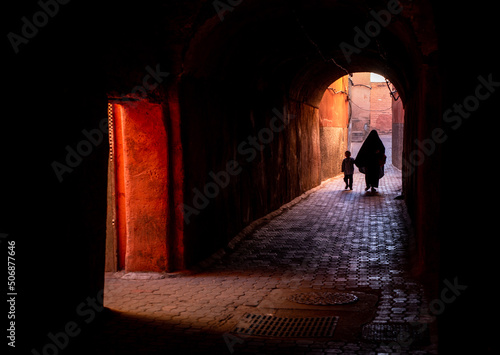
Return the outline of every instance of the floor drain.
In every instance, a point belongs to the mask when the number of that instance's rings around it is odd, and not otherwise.
[[[291,301],[298,303],[312,305],[338,305],[351,303],[357,301],[358,297],[353,294],[348,293],[328,292],[310,292],[306,293],[302,293],[293,295],[287,299]]]
[[[270,315],[252,314],[247,313],[234,329],[233,332],[243,335],[261,336],[268,337],[331,337],[338,321],[338,317],[334,316],[322,317],[310,317],[298,318],[278,317]]]

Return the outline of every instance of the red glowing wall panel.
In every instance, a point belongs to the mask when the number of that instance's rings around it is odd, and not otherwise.
[[[347,98],[348,78],[349,77],[345,76],[332,83],[325,92],[319,107],[320,127],[347,127],[348,123],[348,118],[349,106]]]
[[[114,105],[116,132],[117,172],[116,176],[118,227],[118,244],[119,266],[127,271],[155,271],[159,272],[168,270],[168,250],[167,246],[168,228],[168,171],[167,132],[164,121],[163,110],[161,105],[138,101],[133,101]]]

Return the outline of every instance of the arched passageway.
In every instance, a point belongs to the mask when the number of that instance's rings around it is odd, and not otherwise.
[[[403,135],[407,145],[404,150],[407,155],[412,151],[417,132],[423,132],[441,119],[439,107],[434,105],[440,94],[439,82],[434,79],[438,64],[433,62],[436,38],[428,32],[422,39],[425,47],[404,34],[414,31],[403,16],[417,9],[392,1],[366,11],[351,4],[323,2],[309,4],[300,2],[263,4],[259,2],[243,3],[225,16],[223,21],[217,18],[202,20],[185,52],[183,73],[179,86],[183,116],[190,124],[184,126],[184,135],[190,139],[184,146],[185,206],[190,221],[184,227],[186,261],[188,265],[210,251],[223,246],[245,226],[319,184],[328,175],[322,170],[328,165],[321,161],[321,136],[324,132],[319,116],[321,100],[328,85],[351,72],[372,71],[384,75],[393,83],[407,108],[406,127]],[[426,166],[405,165],[403,169],[405,194],[410,206],[410,213],[415,220],[424,219],[430,211],[416,206],[433,205],[437,210],[439,200],[417,189],[416,170],[430,178],[439,173],[439,166],[430,167],[435,156],[430,156]],[[213,198],[204,194],[210,203],[200,204],[200,194],[210,181],[210,172],[226,171],[226,163],[236,161],[242,172],[232,177],[230,183]],[[430,218],[426,223],[428,230],[417,232],[416,270],[433,269],[438,260],[423,250],[436,247]],[[277,116],[285,122],[287,128],[265,135]],[[218,237],[205,239],[206,233]],[[331,169],[324,169],[334,174],[339,172]],[[198,202],[202,209],[193,206]]]
[[[354,157],[361,144],[366,138],[371,130],[376,130],[378,134],[384,136],[387,144],[386,149],[390,150],[391,156],[388,161],[400,170],[403,168],[402,161],[404,129],[404,110],[402,100],[394,86],[385,78],[375,73],[363,72],[345,75],[327,87],[319,104],[319,117],[321,168],[322,180],[332,177],[341,172],[341,164],[346,150],[351,150]]]
[[[360,10],[350,5],[322,3],[313,6],[300,3],[263,4],[258,2],[243,4],[223,19],[209,18],[202,19],[184,48],[182,76],[170,87],[179,101],[165,99],[163,119],[167,133],[161,140],[169,147],[169,122],[177,118],[168,116],[173,107],[179,107],[183,150],[168,149],[170,159],[182,157],[182,165],[173,170],[169,165],[165,169],[183,185],[171,188],[171,194],[181,197],[164,207],[158,203],[159,212],[169,223],[165,254],[152,254],[150,266],[142,266],[142,271],[176,270],[191,266],[227,244],[238,232],[257,219],[281,206],[339,172],[336,159],[322,160],[321,149],[322,136],[327,130],[318,127],[321,98],[329,84],[352,71],[375,68],[394,82],[404,100],[421,100],[417,86],[422,84],[421,55],[415,56],[411,49],[416,43],[402,43],[398,37],[407,25],[398,19],[404,10],[403,6],[393,1],[369,13],[369,17],[361,16]],[[110,97],[131,100],[157,100],[158,91],[149,92],[144,86],[133,88],[126,96],[111,91]],[[121,238],[143,245],[135,250],[148,250],[149,239],[145,237],[138,241],[131,234]],[[340,27],[341,35],[330,38],[328,26],[333,23]],[[149,85],[154,74],[148,66],[142,82]],[[260,12],[258,17],[245,17],[254,11]],[[337,145],[335,150],[344,151],[346,140],[343,145]],[[141,271],[130,264],[129,271]],[[417,259],[422,265],[426,263],[422,257]],[[361,26],[366,33],[360,33],[357,25]],[[432,89],[438,91],[439,87],[435,84]],[[384,42],[387,46],[381,53]]]
[[[162,202],[145,207],[166,222],[153,229],[156,249],[150,254],[149,233],[138,234],[143,239],[127,242],[140,270],[154,265],[162,272],[188,269],[230,243],[233,237],[260,218],[321,184],[322,174],[319,116],[320,100],[329,84],[350,73],[365,71],[381,73],[393,83],[405,104],[402,164],[402,192],[415,229],[411,265],[413,273],[431,280],[432,305],[438,313],[441,347],[448,352],[464,351],[486,353],[492,349],[492,332],[485,319],[488,312],[477,312],[475,306],[483,300],[493,257],[484,257],[484,246],[456,236],[471,228],[488,236],[488,224],[477,223],[493,212],[482,208],[486,195],[473,193],[455,200],[465,181],[456,177],[457,166],[478,159],[473,149],[494,141],[493,132],[482,127],[492,116],[498,83],[496,48],[489,42],[496,30],[494,12],[464,4],[433,1],[308,1],[220,0],[187,2],[159,2],[130,6],[124,3],[93,6],[85,4],[33,5],[37,9],[16,7],[8,20],[10,45],[8,102],[23,119],[5,120],[7,137],[23,131],[24,141],[13,150],[9,140],[2,140],[6,163],[15,174],[5,177],[15,196],[7,199],[8,210],[5,233],[20,236],[28,265],[56,271],[64,283],[53,283],[53,293],[39,294],[46,280],[33,280],[24,295],[37,295],[39,302],[29,303],[25,325],[31,329],[27,351],[56,348],[50,334],[59,334],[93,297],[102,296],[106,236],[106,190],[108,149],[95,130],[103,131],[101,121],[110,102],[126,109],[135,102],[155,116],[153,128],[143,115],[142,127],[152,136],[145,138],[164,158],[160,168],[151,162],[151,171],[136,173],[129,168],[130,178],[166,176],[168,184],[161,187]],[[37,176],[16,190],[19,177],[32,176]],[[15,216],[11,211],[26,210],[27,200],[33,213]],[[76,325],[87,325],[87,318],[78,317]],[[130,229],[145,227],[131,220]],[[40,231],[50,231],[48,238],[39,238]],[[149,258],[163,254],[164,260]],[[480,345],[469,339],[481,339]]]

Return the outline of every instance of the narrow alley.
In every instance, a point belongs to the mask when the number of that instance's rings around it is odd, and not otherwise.
[[[401,192],[401,172],[388,164],[378,193],[364,192],[364,175],[355,173],[353,191],[345,190],[342,175],[331,179],[299,202],[265,223],[206,269],[190,274],[168,274],[164,276],[152,273],[107,273],[104,304],[110,311],[99,337],[90,346],[101,354],[218,354],[244,353],[259,354],[320,354],[331,353],[354,354],[422,354],[433,353],[431,317],[425,312],[427,303],[422,286],[409,276],[408,254],[410,233],[403,201],[395,199]],[[256,314],[295,317],[339,316],[338,322],[332,337],[267,337],[237,333],[245,314]],[[312,306],[291,302],[288,298],[295,294],[326,291],[354,293],[358,298],[357,303],[335,306]]]
[[[2,177],[0,241],[8,279],[2,354],[62,355],[233,354],[500,354],[495,320],[498,309],[490,290],[496,288],[498,251],[492,246],[498,225],[498,188],[482,181],[493,176],[498,140],[497,118],[500,87],[499,52],[497,48],[498,16],[493,4],[426,0],[276,0],[110,1],[94,3],[86,1],[34,0],[8,2],[4,20],[6,112],[0,131]],[[384,142],[387,159],[385,174],[376,192],[365,191],[365,177],[355,169],[353,190],[345,189],[341,168],[345,151],[350,148],[353,156],[374,129]]]

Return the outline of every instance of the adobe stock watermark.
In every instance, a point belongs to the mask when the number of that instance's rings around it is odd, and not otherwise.
[[[354,54],[358,54],[371,43],[372,38],[376,37],[381,34],[382,29],[388,26],[391,22],[393,16],[402,12],[403,8],[398,0],[390,0],[387,4],[387,8],[377,12],[372,9],[369,13],[373,19],[366,23],[363,29],[359,28],[358,26],[354,27],[355,34],[353,40],[353,44],[343,42],[339,45],[346,60],[350,64],[352,60],[351,57]]]
[[[160,64],[156,64],[155,69],[148,65],[144,70],[148,73],[143,76],[141,85],[137,85],[131,90],[130,94],[122,94],[121,97],[126,97],[130,95],[139,100],[147,98],[148,94],[156,89],[170,74],[169,72],[165,72],[160,69]],[[137,103],[131,100],[128,105],[134,107]]]
[[[57,161],[52,161],[51,166],[59,182],[63,182],[64,178],[64,174],[72,173],[82,162],[84,157],[90,156],[96,147],[97,147],[105,141],[108,135],[108,118],[103,118],[99,123],[98,127],[88,131],[84,128],[81,132],[85,138],[80,140],[74,147],[68,145],[65,147],[66,153],[64,163]],[[156,89],[170,74],[169,72],[163,72],[159,63],[154,68],[148,65],[145,69],[146,73],[142,79],[141,85],[137,85],[131,90],[130,94],[122,94],[121,97],[127,97],[131,95],[136,99],[127,101],[128,107],[135,107],[138,101],[147,98],[148,93]]]
[[[54,17],[59,13],[60,5],[67,5],[71,0],[41,0],[36,3],[40,6],[40,10],[31,15],[31,19],[25,16],[21,18],[22,25],[20,30],[18,33],[10,32],[6,35],[15,53],[18,54],[20,50],[19,47],[23,44],[25,45],[38,34],[39,30],[47,25],[50,19]]]
[[[442,315],[445,311],[448,305],[456,301],[459,296],[469,287],[469,286],[460,284],[456,276],[453,281],[446,279],[444,282],[445,287],[441,290],[440,297],[433,300],[429,303],[427,308],[421,310],[421,316],[427,317],[431,316],[433,321],[437,315],[438,316]],[[380,347],[384,349],[400,349],[410,347],[417,339],[419,335],[427,331],[430,323],[422,322],[416,322],[410,322],[410,324],[413,328],[415,330],[413,334],[403,331],[398,334],[396,340],[390,343],[381,344]]]
[[[199,215],[201,211],[209,205],[211,199],[216,198],[222,190],[228,186],[232,177],[239,175],[244,170],[236,160],[231,160],[226,163],[225,169],[217,172],[210,171],[208,175],[210,179],[204,186],[202,190],[195,188],[192,189],[193,197],[191,204],[183,204],[178,206],[183,211],[185,223],[189,224],[193,215]],[[248,137],[238,145],[237,152],[248,162],[252,162],[265,147],[273,141],[275,135],[286,128],[294,117],[292,114],[287,118],[275,107],[272,111],[275,115],[270,121],[270,125],[259,130],[258,135]]]
[[[452,132],[462,127],[464,121],[471,117],[472,114],[479,109],[481,103],[490,98],[500,86],[500,82],[494,81],[491,72],[486,78],[480,74],[477,78],[478,82],[473,94],[464,98],[461,103],[454,103],[451,108],[447,109],[443,114],[443,121],[448,124]],[[432,130],[429,138],[422,140],[415,139],[414,142],[417,147],[409,153],[408,160],[403,157],[403,176],[407,177],[414,173],[416,167],[422,165],[426,159],[428,157],[435,153],[438,144],[442,144],[448,140],[449,136],[443,128],[437,127]]]
[[[47,335],[49,340],[39,352],[36,348],[31,348],[31,355],[55,355],[67,348],[71,339],[78,336],[82,330],[81,326],[85,324],[89,324],[94,321],[98,313],[102,312],[104,309],[103,302],[104,290],[100,290],[94,298],[88,297],[76,307],[75,311],[78,318],[74,321],[72,320],[67,322],[62,330],[56,333],[50,332]]]
[[[212,4],[217,13],[217,14],[221,21],[223,21],[225,16],[228,12],[232,12],[235,8],[236,7],[241,4],[244,0],[214,0]]]
[[[64,163],[57,161],[52,161],[51,166],[59,182],[63,182],[64,178],[64,174],[70,173],[82,163],[84,157],[91,155],[95,148],[99,146],[106,139],[108,132],[108,118],[103,118],[99,123],[99,127],[89,130],[83,129],[81,132],[85,138],[81,140],[73,147],[69,145],[65,146],[66,154]]]

